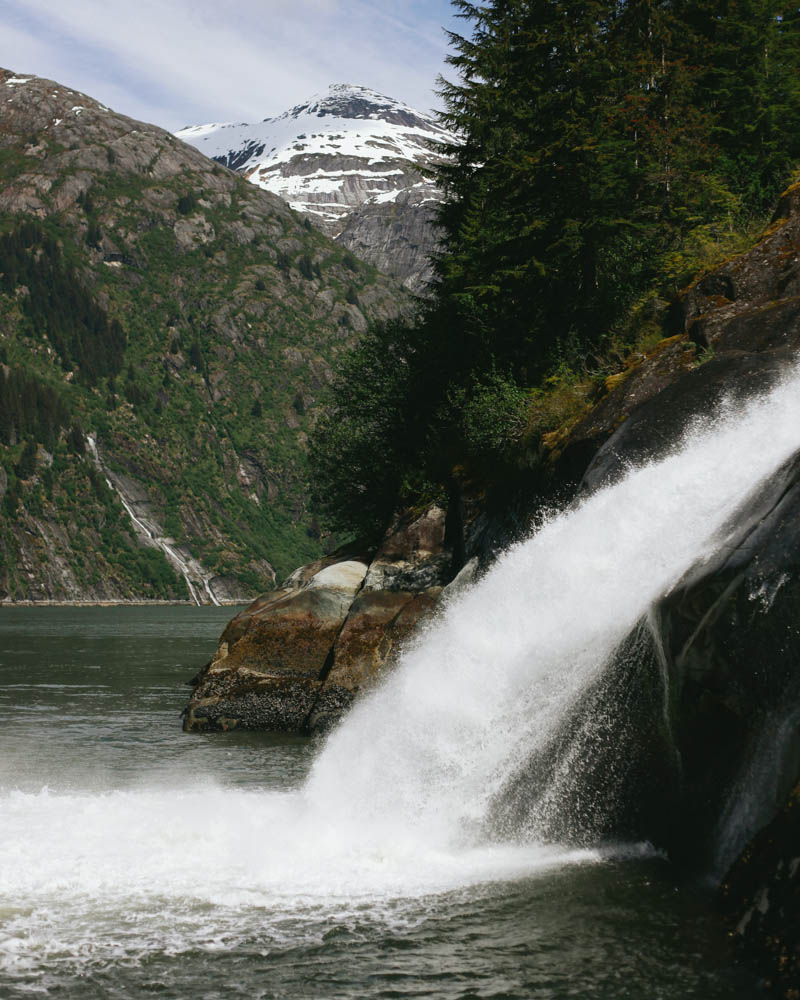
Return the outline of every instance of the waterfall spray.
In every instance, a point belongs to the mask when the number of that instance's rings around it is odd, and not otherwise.
[[[312,773],[305,793],[313,807],[331,819],[358,816],[360,829],[416,828],[423,837],[451,843],[486,827],[486,821],[508,778],[554,741],[571,708],[613,663],[623,642],[689,568],[710,558],[730,536],[733,515],[761,483],[800,447],[800,381],[796,373],[783,379],[769,394],[743,405],[723,404],[714,418],[695,423],[667,457],[630,471],[621,481],[587,498],[576,508],[550,518],[535,534],[504,553],[479,584],[455,601],[421,634],[380,688],[362,701],[329,740]],[[549,836],[553,828],[553,803],[568,801],[561,785],[580,768],[581,739],[576,740],[558,767],[536,776],[539,814],[527,817],[527,836]]]

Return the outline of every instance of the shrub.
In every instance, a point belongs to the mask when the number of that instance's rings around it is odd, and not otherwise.
[[[20,457],[15,467],[15,473],[19,479],[26,479],[34,473],[36,468],[37,448],[36,443],[31,440],[27,440]]]
[[[190,192],[179,197],[177,205],[178,212],[183,215],[189,215],[197,209],[198,205],[197,197],[194,192]]]
[[[476,378],[468,389],[457,391],[450,400],[454,411],[460,414],[460,425],[466,451],[473,457],[494,459],[505,456],[511,447],[519,441],[526,427],[529,404],[529,394],[511,378],[493,371],[481,379]]]

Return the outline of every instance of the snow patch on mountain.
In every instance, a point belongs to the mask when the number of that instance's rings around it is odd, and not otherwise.
[[[347,245],[357,240],[351,249],[399,278],[415,291],[422,290],[430,275],[428,257],[437,244],[432,222],[441,194],[424,170],[442,158],[443,148],[454,143],[454,137],[430,115],[418,111],[404,103],[362,86],[333,84],[326,94],[316,95],[279,116],[256,124],[222,123],[188,126],[175,135],[219,162],[243,174],[255,184],[283,198],[295,210],[311,218],[323,230]],[[365,229],[358,215],[367,210],[370,220]],[[370,245],[377,240],[380,244],[373,255]]]
[[[246,175],[251,181],[287,200],[297,211],[318,216],[326,230],[337,236],[353,207],[372,201],[392,201],[401,190],[424,185],[427,197],[438,200],[434,183],[407,175],[415,168],[425,168],[439,156],[434,144],[452,144],[452,136],[430,116],[365,87],[335,83],[326,94],[314,96],[281,115],[256,124],[232,123],[189,126],[175,134],[212,158]]]

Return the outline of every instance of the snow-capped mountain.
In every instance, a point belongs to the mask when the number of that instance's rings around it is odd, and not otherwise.
[[[325,95],[317,95],[277,117],[254,124],[215,124],[190,126],[175,134],[213,159],[244,174],[250,181],[282,197],[297,211],[311,218],[320,228],[387,273],[396,275],[415,291],[422,291],[430,273],[427,259],[436,242],[432,224],[436,203],[442,198],[434,183],[420,172],[442,155],[436,145],[454,142],[452,136],[430,116],[365,87],[335,83]]]

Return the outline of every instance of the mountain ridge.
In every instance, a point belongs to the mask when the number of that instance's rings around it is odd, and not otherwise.
[[[298,218],[284,202],[210,160],[163,129],[122,116],[89,96],[40,77],[0,71],[0,600],[85,600],[186,599],[193,588],[201,600],[209,585],[215,600],[240,599],[266,587],[324,547],[306,500],[306,438],[318,416],[331,362],[375,318],[386,318],[411,305],[408,293]],[[177,575],[164,545],[186,566],[200,566],[187,577]],[[137,530],[126,505],[146,530]]]
[[[430,115],[366,87],[348,84],[331,84],[326,94],[316,94],[278,116],[255,123],[219,123],[189,126],[174,134],[218,162],[241,173],[252,183],[281,197],[330,236],[376,266],[401,280],[413,291],[421,294],[432,277],[429,258],[436,248],[435,211],[443,196],[427,171],[443,158],[443,148],[457,140]]]

